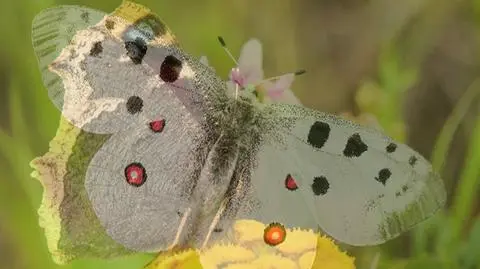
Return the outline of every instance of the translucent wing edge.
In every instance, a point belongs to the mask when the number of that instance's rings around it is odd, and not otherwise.
[[[106,14],[106,13],[85,7],[72,5],[66,5],[45,9],[35,16],[32,22],[32,43],[40,70],[42,74],[42,79],[47,90],[50,98],[57,108],[61,111],[63,104],[63,97],[64,89],[61,79],[55,74],[49,71],[49,65],[58,57],[60,53],[70,42],[77,30],[86,28],[99,22]]]

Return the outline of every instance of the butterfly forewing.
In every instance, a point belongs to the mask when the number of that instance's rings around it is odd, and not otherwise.
[[[48,90],[49,97],[58,109],[62,109],[64,97],[63,95],[64,91],[61,79],[55,74],[49,71],[49,65],[59,56],[61,51],[69,44],[71,40],[78,30],[86,28],[99,22],[106,14],[100,11],[84,7],[74,6],[62,6],[44,10],[35,17],[32,23],[32,39],[34,50],[36,54],[44,83]]]

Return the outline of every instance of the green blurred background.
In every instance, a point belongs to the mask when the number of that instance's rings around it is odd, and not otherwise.
[[[343,247],[357,258],[357,268],[480,268],[479,182],[480,178],[480,54],[480,0],[474,0],[336,0],[222,0],[185,1],[161,0],[138,0],[160,15],[175,33],[187,51],[196,56],[207,55],[212,66],[225,78],[233,64],[218,44],[216,37],[222,35],[235,55],[246,40],[255,36],[263,42],[266,75],[271,76],[301,68],[309,71],[295,82],[293,90],[306,106],[334,113],[348,113],[368,122],[376,122],[390,135],[405,142],[433,161],[434,167],[443,174],[449,197],[448,208],[410,233],[379,247],[359,248]],[[42,191],[40,183],[30,177],[29,160],[45,153],[58,125],[59,113],[50,101],[41,80],[31,43],[31,22],[35,14],[44,8],[60,4],[78,4],[110,12],[120,4],[121,0],[63,0],[0,0],[0,172],[0,268],[60,268],[51,261],[43,233],[39,227],[36,211],[40,203]],[[114,261],[81,260],[62,268],[140,268],[151,257],[141,255]]]

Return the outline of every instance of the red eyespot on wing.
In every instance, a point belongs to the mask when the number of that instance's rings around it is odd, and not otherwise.
[[[269,245],[271,246],[275,246],[280,244],[285,241],[286,237],[286,230],[282,224],[278,223],[270,223],[264,230],[264,242]]]
[[[285,179],[285,186],[288,190],[293,191],[297,189],[298,189],[298,187],[295,180],[294,179],[289,173]]]
[[[146,180],[147,176],[146,171],[142,164],[138,163],[130,163],[125,169],[125,176],[127,183],[133,186],[138,187],[144,184]]]
[[[165,120],[161,119],[163,120],[158,120],[150,122],[149,124],[150,128],[153,132],[158,133],[162,132],[165,126]]]

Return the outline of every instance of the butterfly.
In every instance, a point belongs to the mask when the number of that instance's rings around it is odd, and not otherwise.
[[[59,261],[67,261],[82,255],[108,257],[133,252],[155,252],[168,250],[178,246],[204,247],[225,237],[229,228],[237,219],[254,219],[270,225],[276,231],[285,231],[282,227],[320,228],[338,241],[357,246],[380,244],[395,237],[434,214],[445,202],[445,190],[441,179],[425,158],[407,146],[396,142],[379,131],[358,125],[350,121],[296,104],[265,102],[261,95],[276,98],[290,86],[294,74],[288,74],[275,81],[262,81],[261,50],[257,41],[248,42],[244,50],[252,52],[241,56],[227,83],[217,76],[209,65],[186,53],[166,25],[146,7],[125,0],[120,7],[110,14],[79,6],[61,6],[45,10],[35,17],[32,31],[34,47],[50,99],[61,112],[63,119],[60,129],[66,138],[51,143],[52,153],[33,162],[46,189],[41,210],[42,224],[49,233],[49,246]]]

